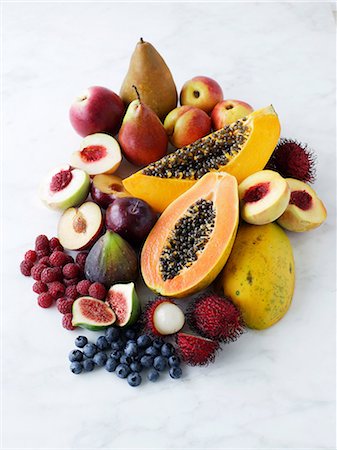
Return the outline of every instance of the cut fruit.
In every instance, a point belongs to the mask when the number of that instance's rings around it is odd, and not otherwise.
[[[99,206],[92,202],[86,202],[77,208],[70,208],[65,211],[61,217],[58,226],[58,237],[60,242],[63,247],[69,250],[82,250],[90,247],[99,236],[103,226],[103,218]]]
[[[100,206],[105,209],[117,198],[131,196],[126,190],[123,185],[122,179],[118,176],[106,174],[100,174],[93,177],[92,181],[91,192],[92,199]]]
[[[138,319],[141,311],[140,302],[133,282],[122,284],[116,284],[111,287],[108,292],[106,299],[107,304],[111,307],[114,312],[116,316],[116,323],[119,327],[130,326],[134,324]]]
[[[123,181],[124,186],[133,196],[143,199],[159,212],[163,211],[167,206],[192,186],[205,174],[209,172],[219,172],[224,171],[235,176],[239,183],[253,173],[263,169],[275,147],[280,135],[280,123],[272,105],[254,112],[245,118],[241,119],[226,127],[198,140],[189,146],[183,147],[130,176]]]
[[[318,197],[316,193],[310,186],[303,182],[292,178],[288,178],[286,179],[291,191],[289,204],[284,212],[278,220],[278,224],[289,231],[302,232],[310,230],[318,227],[326,220],[327,212],[323,202]]]
[[[144,245],[141,256],[141,268],[144,280],[148,287],[164,296],[183,297],[196,292],[208,286],[216,277],[226,262],[234,242],[238,224],[239,212],[238,192],[236,178],[226,173],[214,173],[207,174],[188,191],[171,204],[163,213],[150,233]]]
[[[52,209],[58,209],[63,210],[80,204],[87,198],[90,187],[90,177],[85,171],[78,169],[73,169],[68,164],[51,170],[41,184],[39,194],[41,199],[46,205]]]
[[[148,303],[143,315],[143,321],[145,329],[153,334],[158,336],[174,334],[181,330],[185,322],[185,316],[182,310],[171,299],[157,298],[157,299]]]
[[[219,343],[210,339],[198,336],[191,334],[181,332],[177,334],[176,338],[176,342],[178,347],[178,351],[184,361],[188,364],[193,366],[200,365],[206,365],[214,361],[215,355],[219,347]]]
[[[86,171],[90,175],[94,175],[106,173],[112,173],[117,170],[121,162],[122,157],[119,145],[116,139],[109,135],[102,133],[95,133],[84,138],[81,144],[80,149],[72,154],[70,162],[72,166]]]
[[[101,330],[106,328],[110,326],[115,323],[116,319],[115,313],[113,311],[106,303],[101,300],[86,296],[87,297],[81,297],[74,301],[72,308],[73,317],[72,320],[72,325],[84,328],[91,330]]]
[[[290,189],[285,179],[281,177],[278,173],[270,170],[262,170],[251,175],[242,182],[239,186],[239,194],[241,209],[241,216],[246,222],[257,225],[263,225],[275,221],[285,210],[289,202],[290,196]]]

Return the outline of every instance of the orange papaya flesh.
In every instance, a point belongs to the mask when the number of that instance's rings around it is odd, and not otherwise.
[[[271,105],[265,108],[255,111],[246,117],[220,130],[214,132],[166,156],[135,173],[123,181],[126,190],[134,196],[142,199],[149,203],[156,211],[161,212],[171,203],[195,184],[205,173],[225,171],[235,176],[239,183],[251,174],[264,168],[278,142],[280,135],[280,122],[274,109]]]
[[[224,172],[213,172],[207,174],[197,181],[194,186],[169,205],[163,213],[151,231],[143,247],[141,255],[141,269],[144,281],[150,289],[164,296],[185,297],[207,287],[217,276],[225,264],[228,258],[235,240],[239,217],[239,209],[238,190],[236,178]],[[200,247],[200,236],[199,230],[201,226],[200,218],[205,219],[211,223],[204,245]],[[191,239],[186,247],[182,241],[176,241],[179,230]],[[211,208],[212,212],[202,216],[200,210],[200,204]],[[194,261],[190,259],[190,248],[196,256]],[[176,251],[175,257],[171,256],[170,251]],[[189,229],[186,225],[186,220],[190,220]],[[190,210],[198,212],[191,215]]]

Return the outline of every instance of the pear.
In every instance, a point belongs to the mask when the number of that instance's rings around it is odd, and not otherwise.
[[[119,132],[118,139],[124,155],[131,163],[140,166],[144,166],[156,161],[166,155],[168,144],[168,138],[164,126],[157,116],[141,99],[136,86],[132,86],[138,99],[132,101],[129,106],[125,115]]]
[[[120,92],[120,96],[126,105],[128,105],[137,98],[136,94],[132,86],[137,86],[143,102],[151,108],[158,116],[162,121],[170,111],[176,107],[177,103],[177,90],[171,73],[164,60],[154,47],[149,43],[140,38],[132,55],[128,71],[121,88]]]

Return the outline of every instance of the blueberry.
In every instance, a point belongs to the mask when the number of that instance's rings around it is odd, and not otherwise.
[[[80,374],[82,372],[83,368],[82,363],[77,361],[75,361],[70,364],[70,370],[75,374]]]
[[[118,377],[122,378],[126,378],[130,372],[130,369],[128,365],[124,364],[119,364],[116,368],[116,373]]]
[[[107,360],[107,356],[105,352],[100,351],[94,355],[93,360],[96,365],[100,367],[103,367],[106,363]]]
[[[152,368],[151,368],[148,373],[147,376],[148,380],[152,382],[154,382],[158,380],[160,374],[159,373],[156,369]]]
[[[132,357],[132,356],[136,356],[138,352],[138,347],[136,343],[137,342],[132,341],[128,341],[125,348],[124,352],[127,356]]]
[[[85,359],[82,364],[83,366],[83,370],[86,372],[90,372],[94,369],[95,365],[94,361],[90,358],[86,359]]]
[[[138,361],[132,361],[130,365],[130,369],[134,372],[141,372],[143,368],[142,364]]]
[[[70,352],[68,357],[70,362],[79,362],[83,360],[83,353],[79,350],[75,349]]]
[[[124,347],[124,341],[122,339],[118,339],[117,341],[111,343],[111,349],[114,350],[122,350]]]
[[[110,355],[111,358],[117,360],[119,360],[121,358],[122,354],[120,350],[113,350]]]
[[[105,336],[109,344],[110,343],[115,342],[119,339],[120,333],[119,329],[118,328],[110,327],[108,328],[107,328],[105,332]]]
[[[145,351],[146,354],[151,356],[154,357],[158,356],[159,354],[159,350],[153,346],[149,346],[151,347],[148,347]]]
[[[140,347],[148,347],[152,342],[152,341],[151,337],[145,334],[146,335],[142,335],[137,338],[137,345]]]
[[[105,365],[105,369],[109,372],[114,372],[118,364],[118,362],[117,360],[112,358],[108,358]]]
[[[135,372],[131,372],[127,377],[127,380],[130,386],[135,387],[140,385],[142,380],[141,376],[139,373]]]
[[[140,361],[143,367],[145,368],[149,368],[153,365],[153,361],[154,361],[153,357],[149,355],[143,355]]]
[[[131,364],[132,360],[130,357],[125,354],[123,354],[120,358],[120,363],[124,364],[129,365]]]
[[[168,362],[169,366],[172,367],[176,367],[180,366],[180,364],[181,362],[179,357],[175,355],[173,355],[169,357]]]
[[[169,373],[171,377],[171,378],[176,379],[180,378],[182,374],[182,370],[181,367],[177,366],[179,367],[172,367],[169,369]]]
[[[155,338],[157,339],[154,339],[152,344],[155,348],[159,350],[160,348],[161,350],[161,348],[164,343],[163,339],[159,338]]]
[[[136,334],[135,329],[134,331],[131,327],[130,329],[127,329],[125,333],[125,337],[128,339],[134,339],[136,338]]]
[[[92,343],[89,343],[85,345],[83,349],[83,352],[86,357],[91,358],[96,354],[98,349],[97,349],[96,345]]]
[[[82,348],[88,343],[88,339],[84,336],[78,336],[75,340],[75,344],[78,348]]]
[[[156,357],[155,356],[153,366],[156,370],[160,371],[164,371],[167,366],[167,358],[161,355]]]
[[[164,343],[162,347],[161,348],[161,354],[166,357],[170,357],[173,353],[174,355],[175,350],[173,345],[169,343]]]
[[[107,350],[110,346],[105,336],[99,336],[96,342],[96,346],[101,350]]]

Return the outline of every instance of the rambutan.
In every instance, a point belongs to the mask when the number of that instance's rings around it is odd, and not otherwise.
[[[183,360],[188,364],[193,366],[200,365],[206,365],[214,361],[216,353],[219,348],[219,343],[213,340],[199,336],[187,333],[180,332],[176,336],[176,341],[178,348],[178,352]]]
[[[240,312],[237,307],[233,304],[229,298],[219,296],[212,293],[209,293],[194,300],[194,302],[190,304],[187,314],[187,319],[191,328],[203,336],[217,341],[226,343],[234,341],[244,332],[245,326]]]
[[[185,322],[185,316],[181,309],[176,305],[172,299],[160,297],[148,303],[145,308],[142,315],[142,322],[145,330],[156,336],[169,335],[178,332],[183,326]]]
[[[307,144],[300,143],[296,140],[283,138],[279,142],[272,154],[265,168],[276,171],[285,178],[294,178],[306,182],[313,183],[316,178],[316,155],[312,149],[308,148]]]

